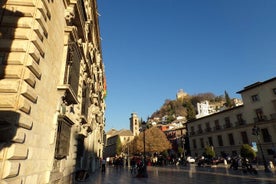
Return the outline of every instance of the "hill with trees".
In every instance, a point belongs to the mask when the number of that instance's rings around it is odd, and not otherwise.
[[[232,100],[230,98],[227,92],[225,90],[225,95],[217,96],[216,97],[213,93],[207,92],[209,93],[203,93],[192,95],[188,95],[182,98],[181,98],[174,100],[168,100],[170,99],[165,100],[164,104],[160,107],[160,109],[156,111],[151,115],[150,119],[158,118],[163,119],[161,118],[166,117],[166,122],[171,122],[175,120],[178,116],[181,116],[186,117],[187,121],[195,119],[197,113],[197,103],[201,102],[206,100],[209,101],[209,104],[216,107],[217,109],[223,106],[227,108],[229,108],[233,106]]]

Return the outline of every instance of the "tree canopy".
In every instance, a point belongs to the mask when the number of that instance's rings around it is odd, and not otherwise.
[[[122,144],[120,138],[118,137],[116,141],[116,154],[119,155],[121,154],[122,150]]]
[[[247,158],[251,160],[255,158],[256,157],[256,153],[251,146],[247,144],[243,144],[241,148],[240,153],[242,157]]]
[[[233,103],[232,103],[231,99],[226,91],[225,92],[225,99],[226,103],[225,101],[225,106],[229,108],[232,107],[233,107]]]
[[[209,158],[211,158],[215,157],[215,152],[212,146],[207,146],[205,149],[205,156]]]
[[[145,131],[145,146],[146,152],[152,152],[150,153],[156,152],[161,153],[159,152],[167,151],[167,150],[172,148],[171,144],[168,140],[165,134],[157,127],[152,127],[146,130]],[[144,143],[143,145],[144,139],[144,132],[142,132],[137,136],[135,137],[132,143],[132,150],[131,150],[133,154],[142,153],[144,150]]]

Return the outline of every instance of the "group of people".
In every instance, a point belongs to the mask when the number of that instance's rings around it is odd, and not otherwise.
[[[247,172],[254,174],[257,174],[257,171],[252,165],[247,158],[244,158],[236,157],[232,159],[231,162],[230,168],[235,169],[233,170],[238,170],[238,167],[241,167],[244,173],[248,173]]]
[[[141,157],[135,157],[135,156],[131,159],[130,163],[131,169],[131,174],[136,177],[142,177],[143,175],[144,170],[145,168],[145,164],[142,159]]]
[[[143,174],[143,170],[144,172],[145,166],[144,168],[145,165],[141,157],[133,157],[130,162],[131,170],[131,174],[137,177],[142,176]],[[100,160],[101,164],[101,172],[105,172],[106,170],[106,166],[107,162],[105,158],[103,158]],[[113,162],[114,167],[118,167],[120,164],[120,159],[115,159]]]

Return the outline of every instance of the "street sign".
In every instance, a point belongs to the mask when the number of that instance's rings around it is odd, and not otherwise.
[[[252,149],[256,152],[258,152],[257,143],[256,142],[252,142]]]

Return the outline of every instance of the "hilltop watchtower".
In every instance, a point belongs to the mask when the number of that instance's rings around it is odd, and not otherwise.
[[[177,93],[176,95],[176,99],[179,100],[179,99],[183,99],[189,95],[187,93],[182,90],[184,89],[180,89]]]

